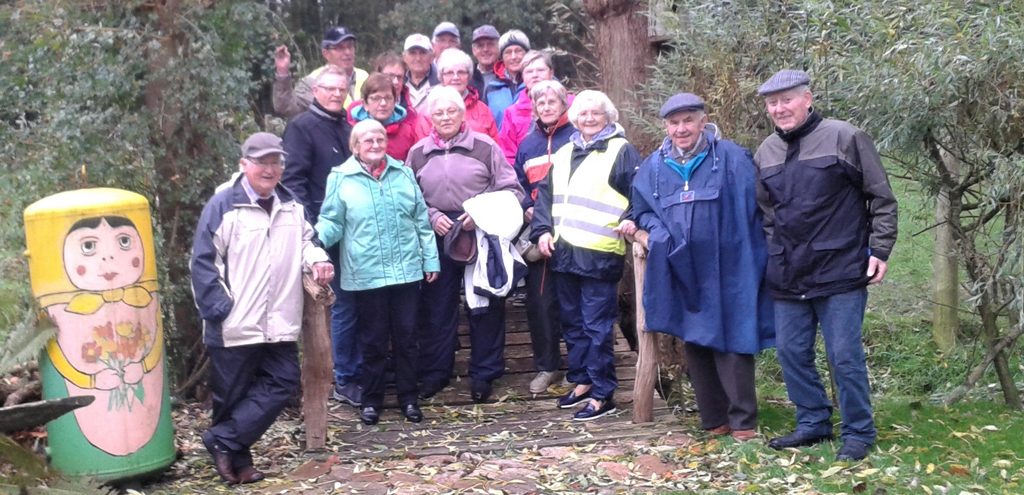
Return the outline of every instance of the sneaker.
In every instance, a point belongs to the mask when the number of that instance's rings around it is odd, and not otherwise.
[[[539,371],[534,379],[530,382],[529,391],[534,394],[539,394],[545,392],[555,379],[555,372],[549,371]]]
[[[562,396],[557,401],[558,407],[562,409],[568,409],[573,407],[584,401],[589,399],[591,395],[589,390],[583,394],[577,395],[575,393],[575,388],[568,393]]]
[[[334,389],[332,396],[334,400],[347,404],[354,407],[361,407],[361,402],[362,390],[357,384],[351,383],[346,384],[337,384]]]
[[[871,445],[857,440],[850,439],[846,439],[837,453],[837,461],[858,461],[864,459],[868,455]]]
[[[589,421],[597,419],[610,413],[614,413],[616,410],[615,403],[609,399],[604,401],[600,407],[595,408],[593,401],[588,401],[585,406],[574,414],[573,419],[575,421]]]
[[[512,303],[513,307],[526,307],[526,292],[516,292],[512,297]]]

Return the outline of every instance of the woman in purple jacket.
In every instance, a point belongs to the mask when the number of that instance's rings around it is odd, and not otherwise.
[[[419,365],[421,398],[429,398],[447,386],[453,371],[457,339],[459,292],[466,266],[455,261],[443,249],[443,237],[455,228],[471,231],[475,228],[474,220],[463,211],[463,202],[482,193],[505,190],[512,191],[521,201],[523,192],[514,172],[505,159],[496,143],[487,135],[471,130],[465,122],[466,107],[462,95],[450,87],[440,86],[432,89],[426,101],[427,114],[432,121],[433,130],[410,150],[406,164],[413,170],[423,193],[432,227],[438,237],[441,271],[437,281],[424,288],[419,339],[420,354]],[[505,298],[494,298],[488,306],[469,313],[471,351],[469,372],[472,398],[478,404],[490,399],[493,381],[501,376],[504,370]]]

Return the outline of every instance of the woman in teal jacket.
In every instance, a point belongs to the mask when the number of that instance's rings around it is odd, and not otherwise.
[[[385,364],[390,344],[394,365],[398,400],[405,418],[418,423],[423,417],[417,403],[417,353],[414,334],[421,281],[434,282],[440,268],[434,233],[429,223],[426,204],[412,171],[400,162],[386,155],[387,133],[377,120],[369,119],[357,123],[351,131],[350,146],[353,154],[346,162],[332,169],[327,181],[325,198],[316,227],[320,240],[328,246],[338,243],[340,251],[340,287],[356,294],[358,344],[363,357],[362,369],[359,375],[363,393],[361,421],[369,426],[378,422],[383,401]]]

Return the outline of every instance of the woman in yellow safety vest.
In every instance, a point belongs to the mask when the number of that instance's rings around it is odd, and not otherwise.
[[[618,316],[617,285],[623,271],[625,246],[624,236],[636,232],[629,205],[630,190],[635,172],[641,161],[638,150],[625,139],[623,128],[617,124],[618,112],[607,96],[601,92],[588,90],[578,94],[567,112],[576,130],[566,144],[553,155],[550,172],[537,188],[538,194],[531,226],[531,237],[543,255],[550,258],[556,296],[560,303],[560,318],[569,356],[567,379],[576,385],[570,392],[558,399],[558,407],[566,409],[585,403],[574,415],[574,420],[586,422],[616,411],[613,396],[617,383],[615,372],[613,325]]]

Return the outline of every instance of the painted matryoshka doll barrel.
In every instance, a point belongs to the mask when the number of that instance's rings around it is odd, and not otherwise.
[[[164,360],[164,341],[157,293],[155,252],[148,201],[140,194],[112,188],[96,188],[64,192],[38,200],[23,211],[31,282],[34,297],[58,327],[56,338],[50,340],[40,360],[44,399],[86,395],[96,396],[93,403],[51,422],[47,426],[52,465],[62,472],[111,480],[139,477],[163,470],[176,459],[168,389]]]

